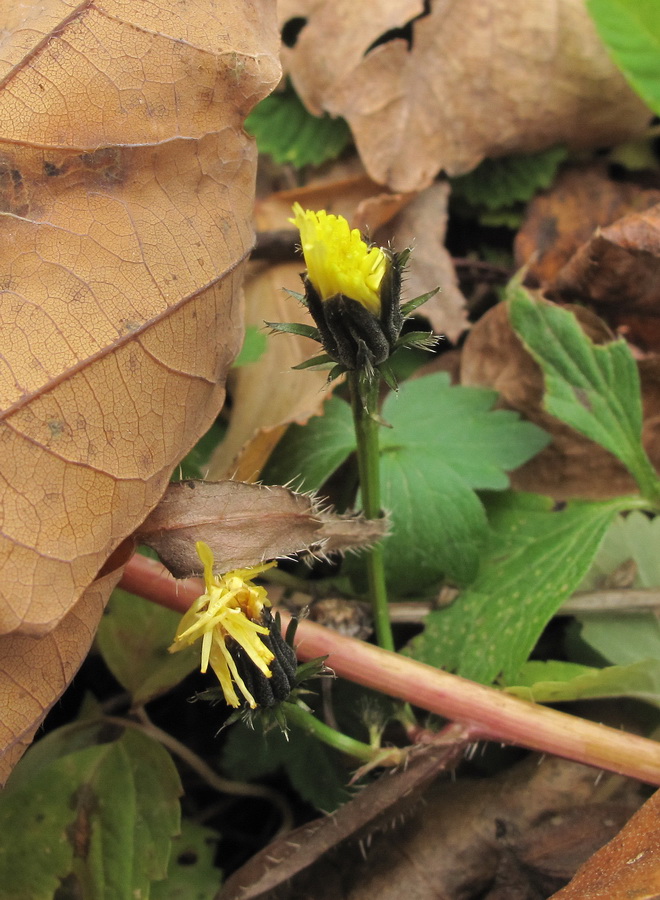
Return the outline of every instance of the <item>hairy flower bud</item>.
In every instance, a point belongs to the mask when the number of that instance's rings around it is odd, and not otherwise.
[[[292,221],[300,230],[302,248],[307,269],[303,277],[306,304],[318,328],[321,341],[326,352],[332,359],[349,370],[372,369],[385,361],[390,355],[401,332],[403,318],[400,307],[401,275],[402,266],[398,255],[386,249],[366,244],[357,229],[351,230],[345,218],[322,212],[305,211],[296,202]]]

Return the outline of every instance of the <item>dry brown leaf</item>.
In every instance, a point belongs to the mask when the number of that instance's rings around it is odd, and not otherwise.
[[[460,290],[452,259],[444,244],[448,217],[447,206],[450,190],[448,182],[438,182],[419,194],[399,214],[391,225],[392,245],[399,250],[409,246],[413,248],[404,281],[405,299],[410,299],[428,292],[439,286],[441,290],[419,310],[420,315],[428,319],[435,333],[447,336],[454,344],[469,327],[466,299]]]
[[[349,123],[367,171],[374,180],[401,191],[423,190],[441,169],[453,175],[470,170],[486,156],[537,151],[562,142],[574,148],[613,144],[644,129],[651,115],[621,76],[601,43],[582,0],[450,0],[431,4],[427,14],[422,0],[373,0],[369,3],[339,0],[281,0],[279,11],[284,37],[283,60],[302,99],[312,112],[343,116]]]
[[[629,213],[640,212],[660,202],[660,191],[652,188],[643,188],[634,183],[615,181],[610,178],[604,165],[593,164],[564,169],[551,189],[536,196],[529,205],[524,223],[515,239],[515,260],[518,267],[528,264],[527,278],[545,288],[553,284],[559,272],[584,243],[589,241],[597,228],[608,226]]]
[[[405,770],[384,776],[361,790],[354,799],[326,818],[312,822],[286,835],[265,848],[225,882],[215,900],[267,900],[278,887],[284,891],[282,898],[289,897],[287,882],[321,861],[324,854],[345,843],[365,839],[379,829],[387,828],[394,819],[408,813],[420,801],[420,797],[442,770],[455,762],[456,747],[429,747],[411,758]],[[316,888],[311,896],[338,899],[344,894],[332,877],[329,882],[315,876],[317,869],[312,868],[312,881]]]
[[[552,296],[561,299],[579,300],[602,308],[601,312],[606,315],[612,310],[620,322],[627,313],[632,312],[648,316],[660,316],[660,203],[643,212],[630,214],[619,219],[610,226],[596,232],[590,240],[580,248],[558,274],[551,288]]]
[[[534,458],[511,474],[513,488],[546,494],[560,501],[576,497],[596,499],[618,496],[636,490],[635,483],[625,468],[612,454],[547,413],[542,408],[544,387],[541,369],[525,349],[510,325],[505,304],[499,304],[482,317],[474,326],[465,343],[461,358],[461,384],[493,388],[499,392],[501,405],[517,411],[526,418],[548,431],[553,437],[552,443]],[[660,467],[660,359],[655,358],[639,362],[644,412],[643,443],[655,467]],[[588,336],[598,344],[612,339],[612,335],[603,321],[583,307],[571,307]]]
[[[52,632],[40,637],[13,634],[0,636],[0,655],[3,673],[0,679],[0,703],[3,713],[0,723],[0,786],[4,785],[11,771],[31,742],[39,724],[68,685],[86,656],[91,644],[107,598],[121,576],[121,568],[116,568],[90,585],[71,610]]]
[[[503,873],[503,861],[525,871],[527,886],[544,881],[556,886],[623,824],[639,804],[637,787],[629,782],[616,797],[605,804],[593,769],[556,758],[534,758],[490,779],[464,779],[448,784],[444,779],[429,787],[422,778],[415,786],[424,788],[424,802],[413,805],[419,794],[394,793],[397,778],[407,775],[384,776],[332,815],[290,833],[264,850],[230,878],[216,900],[258,900],[276,896],[281,900],[312,897],[316,900],[401,900],[463,900],[490,897],[486,892]],[[508,900],[523,896],[504,891],[492,896]],[[365,817],[365,800],[373,807],[372,817]]]
[[[94,5],[55,0],[32,5],[0,2],[3,33],[0,100],[0,320],[4,326],[0,370],[2,511],[0,633],[6,634],[0,690],[9,692],[32,654],[36,672],[58,670],[56,679],[27,683],[22,710],[15,707],[19,735],[33,728],[32,718],[52,703],[85,654],[63,625],[114,548],[142,521],[164,491],[172,468],[213,420],[223,402],[224,375],[240,341],[241,325],[238,294],[242,263],[252,245],[251,210],[256,151],[241,129],[244,116],[277,80],[277,32],[272,10],[237,0],[219,7],[209,0],[191,0],[184,6],[135,0],[102,0]],[[92,613],[84,617],[85,650],[93,630]],[[99,583],[94,586],[96,618],[100,614]],[[8,741],[16,727],[5,718]]]
[[[660,895],[660,792],[656,792],[632,818],[620,833],[586,862],[567,886],[552,896],[552,900],[657,900]]]
[[[310,339],[288,334],[269,335],[266,350],[257,362],[236,369],[232,377],[232,415],[227,433],[212,455],[207,476],[212,482],[229,477],[242,481],[256,481],[266,461],[290,422],[304,424],[308,418],[321,413],[323,404],[330,394],[326,389],[327,372],[293,371],[292,367],[319,353],[320,346]],[[244,287],[246,324],[264,328],[264,321],[279,322],[293,321],[313,324],[308,312],[289,295],[286,290],[300,291],[302,264],[289,263],[272,266],[253,264],[249,267]]]
[[[319,507],[312,497],[281,487],[272,487],[229,481],[215,483],[189,481],[170,485],[160,503],[139,529],[137,538],[157,551],[161,560],[176,577],[183,578],[203,574],[203,567],[195,549],[195,542],[204,541],[212,548],[217,571],[225,572],[233,569],[255,566],[263,562],[299,552],[326,553],[364,547],[380,539],[387,531],[387,520],[368,521],[358,516],[339,516]]]

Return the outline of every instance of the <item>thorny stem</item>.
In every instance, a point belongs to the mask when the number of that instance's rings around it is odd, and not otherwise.
[[[353,738],[327,725],[311,713],[296,704],[286,702],[282,704],[287,722],[293,723],[304,731],[337,750],[365,763],[383,766],[399,766],[405,758],[405,753],[397,748],[386,748],[374,747]]]
[[[357,640],[346,637],[309,621],[301,621],[298,626],[296,651],[302,661],[327,655],[327,663],[339,676],[411,703],[428,711],[463,724],[465,737],[470,741],[487,740],[515,744],[541,752],[549,753],[660,785],[660,744],[650,740],[519,699]],[[136,555],[126,564],[121,586],[137,595],[183,613],[203,591],[204,585],[196,578],[176,582],[159,562]],[[282,625],[285,630],[291,617],[281,609]]]
[[[379,519],[382,514],[380,499],[379,423],[376,417],[379,382],[378,378],[364,379],[359,371],[348,373],[348,379],[357,444],[358,465],[363,512],[367,519]],[[385,580],[383,548],[380,542],[365,552],[370,599],[372,607],[376,636],[379,646],[391,651],[395,650],[389,615]]]

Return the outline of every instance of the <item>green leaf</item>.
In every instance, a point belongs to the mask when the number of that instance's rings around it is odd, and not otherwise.
[[[291,425],[271,456],[262,475],[262,481],[271,484],[284,484],[291,483],[299,490],[317,490],[355,449],[355,437],[350,406],[345,401],[332,396],[324,404],[324,415],[312,417],[305,426]]]
[[[178,830],[180,782],[169,754],[155,742],[134,731],[126,731],[120,740],[71,753],[40,769],[29,781],[20,777],[10,782],[0,798],[0,900],[51,900],[62,883],[67,884],[71,893],[92,900],[149,896],[150,882],[166,876],[171,839]]]
[[[660,114],[660,8],[656,0],[587,0],[587,7],[594,20],[598,32],[613,58],[633,88],[656,114]]]
[[[564,147],[555,147],[536,154],[511,156],[485,160],[470,173],[450,179],[452,196],[463,199],[475,207],[481,206],[492,211],[510,207],[517,202],[527,202],[540,190],[550,187],[560,164],[566,158],[567,152]]]
[[[472,387],[452,387],[446,372],[405,382],[398,395],[388,395],[382,410],[383,418],[393,426],[380,431],[382,503],[391,512],[392,532],[386,540],[386,573],[390,590],[395,594],[408,594],[427,588],[446,574],[460,584],[469,583],[476,575],[481,544],[486,536],[486,516],[474,491],[480,489],[503,490],[510,484],[506,472],[524,463],[548,443],[548,435],[511,412],[492,409],[497,397],[496,392]]]
[[[331,812],[351,797],[346,787],[347,773],[340,764],[340,755],[335,751],[295,726],[291,726],[288,738],[276,727],[264,734],[257,719],[254,730],[240,724],[233,726],[228,735],[223,752],[223,768],[230,778],[249,780],[262,777],[283,767],[293,786],[303,799],[325,812]]]
[[[601,503],[573,502],[561,510],[555,510],[551,500],[531,494],[507,494],[493,500],[490,519],[491,533],[479,574],[475,581],[449,608],[433,612],[427,617],[424,632],[412,642],[409,653],[416,659],[457,672],[476,681],[490,683],[502,674],[507,683],[512,683],[547,623],[582,580],[612,520],[626,505],[625,498]]]
[[[537,302],[518,284],[510,289],[509,312],[512,325],[544,372],[545,390],[544,404],[547,411],[613,453],[631,472],[642,489],[654,498],[660,490],[660,484],[641,444],[642,409],[638,368],[623,338],[601,346],[593,343],[581,329],[574,314],[544,301]]]
[[[107,665],[117,680],[132,694],[135,703],[144,703],[175,686],[199,665],[199,649],[192,646],[174,654],[168,652],[180,619],[179,614],[118,589],[113,592],[105,613],[101,620],[97,636],[97,643]]]
[[[660,660],[650,659],[623,666],[612,666],[600,669],[567,662],[551,661],[529,661],[521,669],[516,678],[516,686],[506,687],[506,692],[534,702],[551,703],[588,699],[625,696],[660,705]]]
[[[243,345],[233,364],[234,368],[244,366],[258,361],[266,351],[267,343],[267,336],[261,328],[253,325],[248,325],[245,330]]]
[[[635,511],[624,517],[619,517],[609,529],[592,567],[581,587],[588,590],[597,588],[603,579],[611,575],[620,566],[630,560],[635,562],[637,571],[633,587],[650,588],[660,587],[660,517],[651,519],[642,513]],[[645,659],[660,660],[660,622],[655,614],[651,611],[638,613],[589,613],[576,617],[580,627],[580,639],[599,654],[602,658],[618,665],[630,665]]]
[[[181,834],[173,839],[171,855],[166,879],[154,883],[151,888],[150,900],[214,900],[221,884],[221,872],[214,864],[216,847],[220,839],[220,834],[214,830],[183,819]]]
[[[344,119],[327,116],[317,117],[307,111],[292,88],[288,88],[282,92],[273,94],[261,101],[245,120],[245,129],[256,138],[259,151],[271,155],[277,164],[289,163],[298,168],[309,164],[317,166],[340,155],[352,140],[350,130]]]

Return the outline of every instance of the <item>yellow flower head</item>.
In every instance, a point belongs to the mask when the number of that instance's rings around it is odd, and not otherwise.
[[[169,652],[180,650],[201,638],[201,671],[206,673],[209,663],[217,676],[226,701],[230,706],[239,707],[242,702],[235,691],[235,685],[253,709],[258,705],[240,675],[231,651],[232,641],[239,645],[264,676],[271,678],[270,664],[275,657],[259,636],[269,634],[269,629],[261,624],[263,609],[270,606],[265,589],[252,583],[253,578],[276,564],[270,563],[247,569],[235,570],[221,576],[213,575],[214,558],[211,549],[204,542],[197,542],[196,550],[204,566],[205,593],[196,600],[182,618]]]
[[[309,280],[323,301],[340,294],[349,297],[363,305],[371,313],[378,316],[381,308],[380,288],[389,261],[383,250],[375,246],[369,247],[356,228],[351,230],[346,219],[322,211],[316,212],[303,210],[299,203],[293,205],[294,218],[289,220],[298,227]]]

